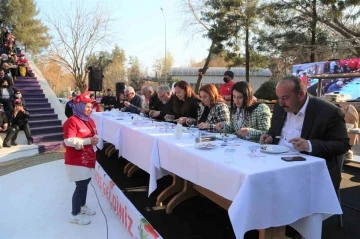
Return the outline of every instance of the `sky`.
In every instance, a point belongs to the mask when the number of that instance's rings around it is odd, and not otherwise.
[[[101,2],[115,20],[111,30],[115,32],[111,46],[106,47],[111,51],[116,43],[124,50],[127,57],[132,56],[137,56],[142,64],[148,68],[149,75],[152,75],[152,66],[155,58],[165,57],[165,29],[164,18],[160,9],[162,7],[164,11],[166,22],[166,35],[167,51],[171,52],[174,58],[175,62],[173,66],[188,66],[191,59],[199,61],[207,57],[207,51],[211,42],[200,35],[191,38],[191,31],[184,31],[183,27],[183,15],[180,10],[182,0],[102,0]],[[37,7],[40,12],[38,17],[42,20],[46,19],[44,14],[49,14],[60,5],[70,4],[71,0],[64,0],[60,1],[54,0],[35,0]],[[83,0],[88,6],[96,5],[97,1],[93,0]]]

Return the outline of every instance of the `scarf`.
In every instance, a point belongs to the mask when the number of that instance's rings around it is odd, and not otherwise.
[[[85,108],[87,103],[79,102],[80,103],[73,104],[72,111],[73,109],[73,115],[77,117],[86,122],[90,120],[88,119],[91,117],[86,116],[84,113]]]

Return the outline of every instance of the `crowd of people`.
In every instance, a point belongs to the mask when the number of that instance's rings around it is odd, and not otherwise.
[[[344,111],[336,105],[319,98],[314,97],[307,93],[307,87],[297,76],[288,76],[279,81],[275,89],[278,99],[272,114],[268,106],[262,103],[258,103],[253,95],[253,90],[250,84],[244,81],[232,83],[234,73],[227,71],[224,77],[224,83],[220,91],[212,84],[206,84],[201,87],[197,96],[188,82],[182,81],[175,82],[173,91],[166,85],[160,85],[156,91],[150,86],[143,87],[141,93],[149,104],[145,108],[142,96],[136,93],[133,87],[128,87],[116,97],[112,96],[111,90],[107,90],[107,94],[101,100],[105,110],[116,108],[124,112],[143,114],[160,121],[169,121],[195,127],[212,132],[223,132],[235,134],[242,139],[265,144],[278,144],[292,148],[302,153],[323,158],[326,162],[334,188],[337,192],[340,185],[341,177],[342,158],[349,150],[350,146],[344,119]],[[70,222],[80,224],[88,224],[91,220],[85,215],[94,215],[94,211],[85,205],[87,184],[90,180],[89,168],[93,168],[95,153],[93,147],[98,143],[95,126],[90,116],[94,101],[88,96],[76,95],[73,104],[74,116],[70,117],[64,126],[66,150],[65,160],[71,180],[76,182],[76,188],[73,198],[73,209]],[[85,152],[90,158],[85,162],[83,156]],[[231,84],[230,90],[226,88]],[[73,154],[77,157],[69,157]]]
[[[15,41],[15,37],[4,27],[2,27],[0,35],[0,57],[1,55],[0,72],[0,133],[5,134],[5,138],[0,146],[5,147],[17,146],[16,140],[19,131],[24,130],[27,140],[29,145],[33,144],[33,140],[28,122],[30,115],[26,108],[25,101],[20,90],[17,90],[14,86],[17,76],[33,76],[31,69],[25,56],[16,46]]]

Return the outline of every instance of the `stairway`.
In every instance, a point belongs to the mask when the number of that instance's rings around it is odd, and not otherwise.
[[[32,135],[34,140],[34,144],[39,145],[39,153],[43,153],[49,151],[57,150],[61,148],[63,141],[63,134],[61,120],[59,120],[57,114],[55,114],[53,109],[44,94],[36,77],[18,77],[13,87],[21,91],[26,104],[26,107],[30,114],[29,123]]]

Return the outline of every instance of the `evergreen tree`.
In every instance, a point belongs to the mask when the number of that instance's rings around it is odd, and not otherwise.
[[[298,62],[308,61],[313,62],[317,60],[323,60],[331,56],[331,42],[345,40],[340,47],[348,51],[352,51],[354,55],[360,55],[360,49],[358,42],[355,38],[360,37],[360,33],[357,21],[360,11],[358,7],[360,3],[359,0],[352,1],[334,0],[275,0],[262,5],[261,11],[266,27],[262,29],[259,35],[258,49],[269,53],[278,55],[281,54],[286,55],[290,53],[298,56]]]
[[[36,8],[36,3],[32,0],[2,0],[0,3],[0,16],[4,23],[4,26],[8,28],[10,32],[14,35],[16,39],[16,43],[24,46],[26,52],[30,52],[34,54],[38,54],[44,49],[48,47],[51,39],[48,32],[48,28],[42,24],[40,20],[36,19],[39,12]]]

